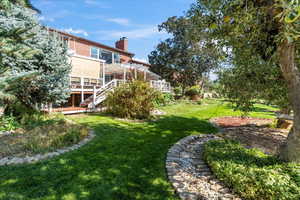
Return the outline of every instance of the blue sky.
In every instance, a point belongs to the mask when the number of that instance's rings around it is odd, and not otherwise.
[[[135,58],[145,60],[158,43],[169,36],[165,33],[158,32],[157,25],[167,20],[167,17],[183,15],[195,0],[31,0],[34,6],[41,10],[42,14],[40,18],[43,24],[55,28],[95,41],[112,46],[120,37],[125,36],[129,38],[129,51],[136,54]]]

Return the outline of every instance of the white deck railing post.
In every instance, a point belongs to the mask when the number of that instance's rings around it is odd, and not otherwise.
[[[96,86],[93,86],[93,107],[95,107],[96,99]]]
[[[105,84],[105,63],[103,63],[103,68],[102,72],[103,71],[102,77],[103,81],[102,79],[103,87]]]

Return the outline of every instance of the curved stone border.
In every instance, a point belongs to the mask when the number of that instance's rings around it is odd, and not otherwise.
[[[19,157],[5,157],[1,159],[0,160],[0,166],[9,165],[24,164],[26,163],[27,164],[52,158],[60,155],[77,149],[81,147],[91,141],[95,136],[94,132],[92,129],[90,132],[89,130],[89,135],[77,144],[76,144],[72,146],[59,149],[53,152],[48,153],[41,155],[43,154],[38,154],[33,156]]]
[[[196,200],[200,199],[215,200],[240,200],[240,198],[232,194],[230,190],[214,177],[207,164],[203,161],[202,155],[203,145],[207,142],[211,140],[221,139],[214,135],[199,135],[195,136],[189,136],[182,139],[170,148],[167,156],[166,163],[166,167],[169,180],[182,200]]]
[[[0,130],[0,136],[4,136],[9,135],[15,133],[12,131],[5,131],[1,132]]]

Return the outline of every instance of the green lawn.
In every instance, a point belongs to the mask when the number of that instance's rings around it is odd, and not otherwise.
[[[87,125],[95,130],[97,136],[92,142],[76,151],[68,153],[48,161],[40,162],[36,164],[8,167],[0,167],[0,200],[30,199],[33,200],[39,199],[46,200],[54,199],[71,200],[83,199],[100,200],[121,200],[125,199],[132,200],[136,199],[149,200],[178,199],[166,178],[165,169],[165,157],[168,150],[172,145],[180,139],[191,134],[207,134],[216,132],[216,129],[211,126],[207,120],[216,116],[239,115],[239,112],[233,112],[229,106],[217,101],[213,102],[209,100],[208,104],[199,105],[185,104],[183,103],[169,106],[162,108],[169,114],[155,122],[135,123],[131,123],[115,120],[110,117],[93,114],[86,116],[73,118],[78,122]],[[257,106],[257,109],[250,115],[257,117],[273,117],[272,113],[268,112],[269,107],[263,106]]]

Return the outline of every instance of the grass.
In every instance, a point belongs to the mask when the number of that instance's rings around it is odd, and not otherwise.
[[[132,123],[114,119],[108,116],[97,114],[75,116],[71,119],[95,129],[96,138],[87,145],[77,150],[50,160],[28,165],[0,167],[0,200],[54,200],[58,199],[67,200],[89,199],[94,200],[132,200],[136,199],[149,200],[178,200],[166,178],[165,167],[165,157],[169,148],[180,139],[191,134],[209,134],[218,131],[207,120],[213,117],[239,114],[226,105],[216,101],[210,101],[203,105],[183,103],[168,106],[161,108],[169,114],[154,122]],[[259,111],[251,113],[252,116],[261,117],[274,117],[270,111]],[[263,107],[259,104],[258,108]]]
[[[281,200],[285,199],[290,200],[296,200],[300,199],[300,165],[289,163],[285,163],[272,156],[267,155],[256,149],[247,149],[243,147],[239,143],[231,141],[211,141],[205,145],[205,149],[204,156],[206,160],[211,167],[215,175],[229,187],[230,187],[244,199],[251,200],[261,199],[268,200]]]

